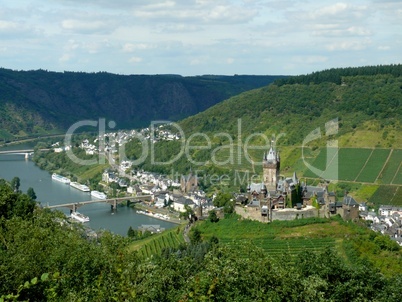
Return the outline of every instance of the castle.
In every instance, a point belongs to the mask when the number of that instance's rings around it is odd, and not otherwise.
[[[276,149],[273,142],[268,152],[264,153],[262,165],[263,165],[263,181],[260,183],[250,183],[247,188],[249,201],[251,206],[260,206],[262,215],[268,215],[268,209],[283,209],[288,206],[289,207],[297,206],[295,205],[300,202],[300,183],[295,172],[292,178],[285,178],[280,176],[280,157],[279,153]]]
[[[320,210],[320,214],[315,210],[307,215],[322,215],[322,217],[329,217],[333,215],[339,214],[345,219],[354,219],[358,218],[358,205],[356,201],[349,196],[345,195],[343,201],[336,202],[336,195],[332,192],[328,192],[327,185],[315,186],[309,186],[305,183],[300,183],[295,171],[292,177],[284,177],[280,175],[280,156],[274,145],[273,141],[268,152],[264,153],[262,162],[263,168],[263,181],[260,183],[250,183],[247,188],[248,196],[248,207],[259,209],[262,217],[267,216],[268,220],[276,219],[272,215],[274,210],[289,208],[294,209],[297,211],[307,206],[313,205]],[[298,214],[288,212],[287,218],[281,218],[276,211],[277,219],[293,219],[293,217],[298,217]]]

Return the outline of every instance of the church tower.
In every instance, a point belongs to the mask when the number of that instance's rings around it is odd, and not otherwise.
[[[264,153],[263,162],[263,180],[269,192],[270,191],[275,191],[277,188],[277,184],[279,179],[280,169],[280,161],[279,152],[277,152],[274,146],[272,140],[270,149],[268,153]]]

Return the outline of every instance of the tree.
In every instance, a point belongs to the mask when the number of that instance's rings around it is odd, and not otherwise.
[[[130,226],[128,230],[127,235],[129,238],[134,238],[136,234],[135,233],[134,229]]]
[[[201,231],[197,228],[196,227],[190,235],[190,240],[192,244],[196,244],[200,242],[201,242]]]
[[[20,179],[19,177],[15,177],[11,180],[11,184],[10,182],[12,188],[14,192],[18,192],[20,187]]]
[[[231,194],[229,193],[225,193],[219,192],[215,198],[214,198],[213,202],[216,207],[223,207],[225,213],[233,213],[234,211],[235,202],[233,199]]]
[[[30,200],[36,200],[37,198],[36,194],[33,188],[31,187],[29,187],[27,191],[27,195],[32,199]]]
[[[209,213],[209,221],[214,223],[219,221],[219,219],[217,215],[215,210],[211,210]]]
[[[194,211],[193,210],[190,206],[186,205],[183,207],[185,207],[185,211],[180,213],[179,216],[181,218],[182,218],[186,219],[191,220],[194,215]]]

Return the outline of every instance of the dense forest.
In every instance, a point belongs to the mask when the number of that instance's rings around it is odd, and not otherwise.
[[[0,301],[190,301],[388,301],[402,301],[402,275],[385,276],[368,260],[357,254],[352,259],[339,255],[335,249],[326,249],[319,252],[303,251],[292,261],[286,253],[279,257],[272,257],[250,243],[238,244],[235,248],[221,242],[215,237],[208,238],[194,230],[191,236],[191,243],[174,248],[167,248],[149,258],[144,258],[129,249],[131,240],[105,231],[100,237],[89,237],[81,225],[69,223],[61,213],[30,206],[20,206],[36,202],[30,196],[19,191],[17,187],[0,180],[0,274],[2,278],[0,285]],[[387,250],[387,244],[380,247]]]
[[[148,126],[151,120],[177,120],[200,112],[219,102],[232,96],[251,89],[265,86],[282,76],[249,76],[245,75],[225,76],[206,75],[202,76],[184,77],[177,75],[120,75],[103,72],[94,73],[72,72],[52,72],[43,70],[25,71],[16,71],[5,69],[0,69],[0,139],[10,139],[37,134],[56,132],[64,133],[71,125],[81,120],[97,120],[101,118],[114,121],[118,129]]]
[[[402,76],[402,64],[392,64],[390,65],[367,66],[361,67],[333,68],[326,70],[314,72],[310,74],[305,75],[293,76],[286,78],[274,80],[274,84],[280,86],[287,84],[304,84],[308,85],[312,83],[319,84],[325,82],[329,82],[334,83],[339,85],[342,84],[342,78],[344,77],[357,76],[361,75],[366,76],[371,76],[381,74],[388,74],[393,76],[398,77]]]
[[[287,145],[300,144],[308,133],[318,127],[322,127],[327,121],[337,118],[340,122],[338,136],[359,128],[364,128],[366,122],[378,121],[382,127],[388,126],[400,129],[402,118],[402,77],[381,73],[373,75],[344,76],[341,84],[325,81],[318,83],[300,84],[270,85],[266,87],[243,93],[218,104],[203,112],[183,120],[180,124],[187,133],[202,132],[211,133],[225,131],[236,137],[237,133],[237,119],[242,119],[242,133],[246,136],[256,132],[270,134],[287,133],[281,143]]]

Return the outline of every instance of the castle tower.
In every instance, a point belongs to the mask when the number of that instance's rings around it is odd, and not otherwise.
[[[267,154],[266,152],[264,155],[263,162],[263,179],[266,186],[269,191],[276,190],[280,172],[280,161],[279,152],[277,152],[272,141],[270,149]]]

